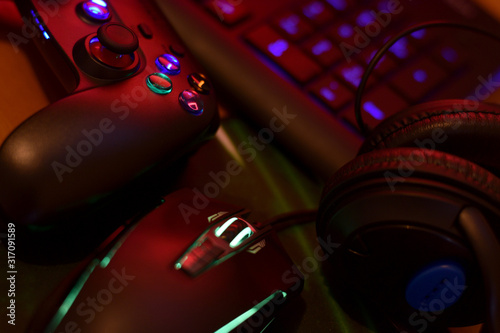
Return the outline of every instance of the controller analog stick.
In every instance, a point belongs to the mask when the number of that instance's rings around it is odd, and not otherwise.
[[[138,39],[136,35],[131,29],[126,26],[119,23],[114,22],[112,23],[108,23],[100,26],[97,32],[97,36],[101,44],[109,50],[116,53],[121,55],[126,54],[130,54],[134,52],[139,46]]]
[[[76,63],[82,71],[91,76],[102,79],[122,79],[134,74],[140,69],[140,57],[138,53],[139,43],[137,35],[128,27],[120,23],[115,22],[111,22],[101,25],[95,33],[87,36],[79,40],[75,45],[73,51],[73,56]]]

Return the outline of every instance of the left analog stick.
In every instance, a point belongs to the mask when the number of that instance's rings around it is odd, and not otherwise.
[[[126,26],[119,23],[114,22],[110,23],[104,24],[100,26],[97,32],[97,36],[101,44],[109,50],[120,55],[129,54],[133,53],[139,47],[139,43],[136,35],[131,29]]]
[[[83,38],[76,43],[73,52],[74,59],[80,69],[90,76],[103,79],[121,79],[132,75],[138,71],[140,67],[140,62],[138,50],[139,46],[138,38],[132,29],[122,24],[113,22],[101,25],[98,29],[96,33]]]

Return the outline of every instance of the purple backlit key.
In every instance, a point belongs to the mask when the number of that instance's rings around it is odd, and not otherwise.
[[[405,109],[409,104],[394,91],[386,85],[381,85],[379,84],[363,98],[362,103],[363,120],[369,129],[373,128],[389,116],[401,111]],[[357,126],[353,105],[340,115],[353,125]]]
[[[311,25],[303,18],[299,15],[295,13],[291,12],[287,12],[279,17],[275,20],[275,25],[289,40],[293,41],[297,41],[302,39],[312,33],[313,29]]]
[[[353,99],[354,95],[345,85],[338,80],[332,77],[325,77],[314,83],[309,87],[309,91],[316,97],[326,104],[329,108],[335,112],[337,112],[350,101]]]
[[[269,26],[263,25],[252,31],[246,36],[246,39],[259,50],[268,56],[297,81],[303,83],[308,81],[321,72],[322,68],[307,56],[296,46],[287,41]]]
[[[315,1],[311,1],[301,7],[302,13],[305,17],[311,21],[314,25],[321,26],[328,23],[332,22],[334,18],[334,13],[331,8],[326,6],[323,2],[317,0]]]
[[[446,79],[447,73],[429,57],[421,57],[408,66],[397,72],[391,81],[392,85],[400,91],[405,96],[412,101],[417,101],[421,99],[441,82]]]
[[[317,62],[326,67],[329,67],[343,58],[343,53],[339,50],[337,45],[330,40],[324,37],[319,36],[310,39],[303,43],[303,47]]]

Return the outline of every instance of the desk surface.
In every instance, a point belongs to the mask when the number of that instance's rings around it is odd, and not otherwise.
[[[315,209],[323,186],[316,183],[295,167],[280,151],[278,147],[271,144],[258,154],[258,158],[251,163],[246,163],[242,173],[234,177],[218,199],[253,209],[263,220],[281,213],[304,209]],[[0,92],[1,100],[0,143],[21,122],[32,114],[60,96],[60,88],[47,68],[33,65],[40,63],[31,42],[25,45],[16,53],[5,36],[10,32],[17,31],[22,27],[22,22],[10,2],[0,1],[0,52],[2,59],[0,66]],[[308,275],[299,308],[293,315],[300,318],[299,326],[290,330],[298,332],[370,332],[342,312],[338,303],[328,296],[330,292],[323,273],[324,268],[320,267]],[[7,325],[5,315],[2,315],[0,332],[22,332],[40,303],[77,264],[53,265],[48,266],[31,264],[18,260],[17,265],[18,272],[16,284],[16,327]],[[178,186],[193,188],[209,181],[208,174],[209,170],[221,170],[229,160],[235,158],[231,151],[231,145],[244,139],[254,131],[238,119],[231,116],[223,117],[222,125],[215,139],[205,145],[191,158],[183,174],[178,178]],[[294,226],[279,233],[287,251],[295,262],[299,263],[312,254],[316,247],[314,223]],[[500,2],[493,0],[476,0],[486,7],[500,19]],[[7,282],[2,279],[0,283],[0,301],[5,310]],[[5,268],[6,258],[6,250],[1,246],[0,251],[1,268]],[[286,325],[286,320],[277,323],[276,331],[283,331],[282,325]],[[455,331],[458,332],[478,332],[477,328]],[[500,95],[496,94],[493,101],[500,101]]]

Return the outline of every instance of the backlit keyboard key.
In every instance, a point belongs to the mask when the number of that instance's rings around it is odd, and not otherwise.
[[[417,54],[416,48],[408,41],[408,38],[404,37],[403,37],[393,44],[389,50],[389,52],[393,54],[396,58],[403,61],[408,59],[416,54]]]
[[[385,85],[377,85],[377,87],[369,92],[362,100],[362,104],[363,121],[369,129],[372,129],[382,121],[388,117],[403,110],[408,107],[408,103],[403,99],[394,91]],[[357,127],[357,124],[354,111],[354,105],[345,110],[340,116]]]
[[[356,2],[356,0],[326,0],[327,3],[331,6],[337,11],[344,11],[349,10],[355,6]]]
[[[247,7],[243,1],[217,0],[207,0],[203,2],[207,9],[223,23],[229,26],[235,25],[244,19],[249,15],[249,11]]]
[[[346,22],[342,22],[342,23],[335,24],[331,29],[329,29],[327,33],[329,37],[339,42],[347,42],[352,43],[352,41],[356,32],[354,30],[354,25],[350,23]]]
[[[430,58],[428,57],[421,57],[406,67],[401,69],[392,79],[391,82],[395,88],[401,91],[402,94],[412,101],[416,101],[421,99],[447,77],[447,73]]]
[[[363,66],[355,62],[351,62],[349,63],[344,63],[338,67],[334,69],[334,74],[339,78],[343,80],[346,84],[354,90],[358,88],[365,70]],[[375,75],[372,74],[369,79],[367,83],[367,87],[371,86],[376,82]]]
[[[442,65],[451,70],[455,70],[463,66],[467,61],[468,57],[467,53],[463,48],[458,45],[448,42],[444,43],[436,46],[431,52],[431,53],[438,63]]]
[[[321,67],[303,53],[300,49],[283,38],[274,30],[270,27],[266,25],[259,27],[251,32],[246,37],[246,39],[259,50],[267,55],[296,80],[302,83],[307,82],[322,71]]]
[[[373,72],[380,76],[384,76],[397,68],[397,64],[395,60],[388,54],[383,56],[378,62]],[[375,47],[369,47],[361,51],[360,57],[361,61],[367,66],[378,51]]]
[[[326,67],[329,67],[343,58],[342,52],[338,49],[337,45],[328,39],[320,36],[312,38],[303,43],[303,47],[317,62]]]
[[[332,77],[325,77],[314,83],[309,87],[309,91],[316,97],[328,106],[332,111],[337,112],[344,106],[354,98],[354,94],[338,80]]]
[[[299,15],[295,13],[291,12],[287,12],[279,17],[275,22],[275,26],[291,41],[296,41],[300,40],[309,35],[314,31],[313,27],[303,18]]]
[[[309,19],[312,23],[318,26],[321,26],[331,22],[334,18],[334,13],[332,9],[328,7],[321,1],[315,0],[317,1],[311,1],[301,7],[302,12],[305,17]]]

